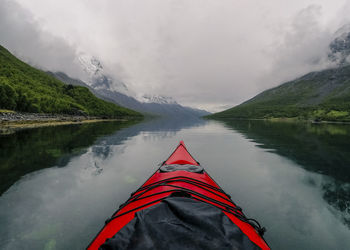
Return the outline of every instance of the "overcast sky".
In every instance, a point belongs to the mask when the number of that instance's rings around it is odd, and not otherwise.
[[[313,70],[318,70],[329,66],[326,57],[328,44],[332,40],[334,32],[343,25],[350,22],[350,0],[228,0],[0,0],[0,43],[18,56],[36,66],[48,70],[65,72],[74,77],[81,76],[81,69],[77,65],[76,54],[83,52],[95,56],[100,59],[111,74],[122,81],[135,93],[159,94],[171,96],[182,104],[205,108],[212,111],[220,110],[240,103],[264,90]]]

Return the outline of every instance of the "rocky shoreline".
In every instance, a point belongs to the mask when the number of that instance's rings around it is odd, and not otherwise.
[[[59,121],[81,121],[89,119],[96,119],[96,117],[81,116],[71,115],[51,114],[33,113],[11,112],[0,112],[0,126],[3,124],[7,123],[18,122],[38,122]]]
[[[11,134],[19,130],[23,129],[40,127],[51,126],[88,123],[107,121],[115,121],[119,119],[103,119],[99,117],[93,117],[77,115],[52,114],[32,113],[28,113],[8,111],[2,111],[0,114],[0,134]]]

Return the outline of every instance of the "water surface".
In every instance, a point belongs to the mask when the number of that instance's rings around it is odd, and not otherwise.
[[[69,126],[28,130],[20,134],[0,136],[0,166],[2,194],[0,198],[0,249],[84,249],[101,227],[104,222],[123,201],[156,170],[157,164],[166,159],[180,140],[184,140],[192,154],[222,187],[244,210],[247,215],[255,218],[267,228],[266,239],[273,249],[350,249],[350,127],[345,125],[325,125],[252,121],[217,122],[200,120],[184,121],[155,120],[134,125],[115,123],[73,127]]]

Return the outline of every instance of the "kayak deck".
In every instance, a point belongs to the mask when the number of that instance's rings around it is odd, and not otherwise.
[[[199,202],[209,204],[221,210],[240,230],[252,242],[261,249],[270,249],[262,237],[264,230],[255,220],[247,218],[239,207],[232,201],[230,196],[223,191],[219,186],[190,154],[182,141],[177,148],[161,166],[136,192],[132,193],[129,199],[107,220],[105,225],[88,247],[88,249],[98,249],[101,245],[114,236],[134,219],[136,213],[146,210],[162,202],[170,197],[186,197]]]

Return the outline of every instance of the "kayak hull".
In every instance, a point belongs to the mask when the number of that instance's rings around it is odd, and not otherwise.
[[[170,157],[161,166],[174,166],[173,170],[171,169],[167,172],[160,168],[134,193],[130,196],[129,200],[116,211],[97,235],[88,247],[89,250],[94,249],[98,249],[107,239],[111,238],[135,218],[135,214],[140,211],[160,203],[166,198],[178,193],[187,195],[196,200],[210,204],[220,209],[254,244],[262,249],[270,249],[263,238],[252,224],[242,219],[244,215],[240,208],[234,204],[229,195],[222,191],[220,187],[188,152],[183,142],[180,142],[180,144]],[[180,165],[185,170],[179,170],[175,169]],[[185,169],[188,165],[188,170]]]

